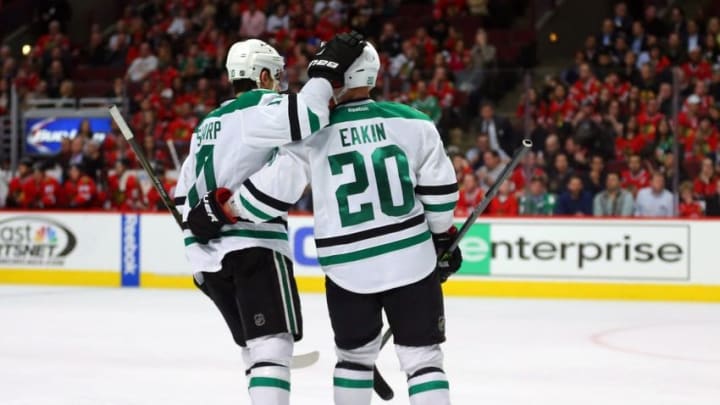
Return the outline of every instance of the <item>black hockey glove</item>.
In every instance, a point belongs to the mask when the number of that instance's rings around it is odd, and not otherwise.
[[[440,277],[441,282],[445,282],[451,275],[458,271],[462,263],[462,254],[458,245],[452,252],[444,254],[443,256],[438,258],[436,269]],[[456,227],[452,226],[447,232],[432,235],[433,241],[437,254],[440,255],[447,251],[448,248],[452,245],[456,238],[458,232]]]
[[[354,30],[352,32],[339,34],[329,41],[321,46],[319,50],[309,64],[307,72],[310,78],[316,77],[328,79],[333,87],[343,87],[345,72],[362,53],[366,43],[362,35]]]
[[[204,195],[200,202],[190,211],[187,222],[190,230],[200,243],[205,244],[210,240],[220,237],[220,230],[224,225],[236,223],[237,221],[229,211],[223,208],[224,204],[231,198],[232,192],[228,189],[224,188],[220,188]]]

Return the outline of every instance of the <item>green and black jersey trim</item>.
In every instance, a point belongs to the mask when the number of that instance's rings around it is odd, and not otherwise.
[[[425,222],[425,218],[423,213],[402,222],[370,229],[336,237],[324,238],[316,238],[315,241],[317,248],[322,248],[353,243],[376,237],[398,232],[404,230],[412,228]]]
[[[433,122],[427,115],[409,106],[403,104],[391,102],[371,102],[364,104],[343,106],[334,110],[330,116],[330,125],[345,122],[376,118],[397,118],[412,119]]]
[[[379,245],[350,252],[326,256],[320,256],[318,260],[321,266],[328,266],[341,264],[365,259],[389,253],[400,250],[423,243],[431,239],[431,233],[426,230],[421,233],[410,237]]]
[[[220,232],[220,237],[243,237],[256,239],[277,240],[289,241],[288,234],[285,232],[262,230],[240,229],[234,229],[230,230]],[[184,245],[187,246],[199,243],[196,237],[192,236],[184,237]]]
[[[423,207],[425,211],[430,212],[443,212],[452,211],[456,208],[457,201],[450,202],[441,204],[431,204],[423,203]]]
[[[452,194],[458,191],[458,183],[453,183],[452,184],[429,186],[425,186],[419,185],[415,187],[415,192],[420,195],[443,195]]]
[[[255,199],[264,204],[278,211],[288,211],[292,206],[292,204],[280,200],[266,194],[261,191],[254,185],[250,179],[247,179],[243,184],[248,191]]]

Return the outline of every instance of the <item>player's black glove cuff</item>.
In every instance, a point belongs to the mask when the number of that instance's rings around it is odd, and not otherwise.
[[[441,282],[445,282],[451,275],[458,271],[462,263],[462,254],[458,245],[452,252],[446,253],[448,249],[456,239],[458,230],[454,225],[448,231],[432,235],[434,246],[439,256],[436,266],[436,270],[440,276]]]
[[[187,222],[190,230],[200,243],[205,244],[210,240],[220,237],[220,231],[222,226],[237,222],[237,220],[224,210],[223,205],[230,199],[232,192],[228,189],[224,188],[220,188],[204,195],[202,199],[189,213]]]
[[[307,72],[310,78],[318,77],[327,79],[335,87],[343,87],[345,72],[362,53],[366,43],[362,35],[355,31],[340,34],[321,46],[319,50],[309,64]]]

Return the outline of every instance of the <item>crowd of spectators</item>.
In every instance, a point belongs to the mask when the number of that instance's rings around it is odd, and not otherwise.
[[[465,45],[461,34],[445,22],[449,18],[487,11],[485,1],[439,0],[431,9],[432,19],[428,26],[421,26],[412,32],[399,33],[393,22],[401,2],[392,0],[312,1],[230,1],[155,0],[130,2],[109,33],[96,24],[90,25],[87,43],[72,44],[59,20],[48,22],[46,32],[39,36],[28,55],[18,59],[13,57],[8,46],[0,49],[4,80],[0,81],[0,115],[9,97],[9,83],[15,84],[21,100],[42,99],[73,99],[84,84],[77,74],[77,66],[118,70],[125,73],[106,88],[105,94],[91,95],[126,98],[130,125],[151,161],[164,168],[173,168],[172,151],[182,160],[188,149],[193,130],[202,117],[232,95],[224,67],[225,53],[232,42],[251,37],[267,40],[286,58],[286,72],[282,80],[289,90],[297,91],[307,79],[305,68],[321,42],[344,30],[355,29],[362,32],[375,43],[380,53],[385,74],[378,81],[378,95],[409,103],[428,114],[442,127],[458,115],[463,98],[457,95],[478,91],[486,76],[486,69],[495,63],[495,48],[489,44],[484,30],[478,30],[473,46]],[[117,208],[110,178],[116,175],[118,162],[124,160],[130,170],[139,168],[133,152],[119,139],[116,129],[98,139],[89,128],[89,135],[63,140],[61,153],[49,162],[41,163],[66,184],[72,164],[93,182],[98,193],[83,206]],[[9,204],[28,208],[28,198],[19,198],[19,189],[15,188]],[[148,202],[128,196],[127,200],[136,202],[122,207],[138,208],[149,207]],[[58,205],[69,206],[69,200],[58,198]],[[32,170],[26,166],[27,178]]]
[[[7,98],[9,82],[15,84],[22,99],[50,97],[74,98],[72,71],[78,65],[117,68],[126,72],[109,86],[106,96],[125,97],[132,129],[160,174],[173,167],[172,151],[184,158],[194,128],[203,116],[232,95],[223,66],[228,45],[243,38],[260,37],[272,44],[286,59],[285,85],[296,92],[306,79],[306,64],[321,42],[342,30],[357,29],[365,33],[379,49],[385,74],[379,79],[377,96],[407,103],[428,114],[441,130],[456,168],[461,194],[457,215],[463,215],[476,205],[507,162],[523,130],[534,140],[534,150],[515,172],[488,209],[490,215],[553,215],[673,216],[674,200],[675,171],[678,166],[681,216],[718,215],[718,150],[720,109],[720,25],[719,18],[688,18],[678,6],[670,9],[662,19],[653,5],[646,8],[643,15],[633,16],[621,1],[595,34],[588,37],[568,70],[547,76],[541,86],[525,93],[518,106],[516,123],[497,114],[492,104],[480,99],[497,66],[497,51],[481,27],[470,39],[445,21],[459,15],[472,15],[478,2],[438,0],[430,23],[402,33],[395,25],[398,1],[228,1],[224,0],[132,1],[108,35],[97,25],[91,25],[88,43],[71,44],[58,21],[52,21],[26,57],[16,60],[7,48],[0,48],[3,78],[0,85],[0,114]],[[27,163],[22,172],[37,185],[11,188],[10,203],[19,206],[74,206],[129,209],[155,209],[148,186],[140,187],[135,156],[114,130],[98,140],[89,128],[86,135],[63,141],[61,153],[51,162]],[[53,199],[26,199],[45,183],[39,172],[55,173],[63,184],[43,188],[59,194]],[[681,111],[677,127],[672,121],[673,79],[681,87]],[[79,202],[68,197],[84,183],[90,196]],[[675,138],[679,144],[679,154],[674,153]],[[529,128],[517,128],[526,121]]]
[[[515,172],[495,203],[488,208],[489,215],[675,216],[674,188],[679,192],[678,215],[682,217],[719,216],[720,180],[720,17],[688,18],[679,6],[669,8],[666,18],[661,19],[654,5],[647,6],[641,16],[630,16],[625,2],[617,2],[612,16],[605,18],[599,32],[586,38],[582,49],[576,52],[573,65],[556,75],[548,75],[540,87],[528,90],[519,102],[516,115],[519,122],[527,122],[527,132],[534,143],[534,150]],[[495,116],[490,105],[481,107],[475,128],[476,145],[466,152],[455,151],[454,160],[462,195],[457,212],[461,216],[481,199],[482,194],[494,181],[518,140],[506,120]],[[673,119],[673,98],[676,87],[679,94],[679,112],[676,125]]]

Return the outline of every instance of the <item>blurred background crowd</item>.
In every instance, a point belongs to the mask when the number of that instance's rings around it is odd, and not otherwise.
[[[234,41],[258,37],[272,44],[286,59],[284,82],[288,90],[297,91],[307,79],[306,64],[321,43],[339,32],[355,29],[364,33],[380,51],[383,69],[374,97],[406,103],[428,114],[437,124],[456,170],[461,192],[456,214],[463,217],[479,203],[523,138],[531,138],[535,145],[486,211],[496,216],[549,215],[687,217],[720,216],[720,9],[712,2],[702,2],[690,16],[681,2],[654,1],[608,2],[606,16],[576,51],[539,69],[545,55],[537,52],[537,43],[563,41],[553,32],[546,38],[539,36],[539,14],[551,15],[556,2],[531,0],[452,0],[418,1],[366,0],[294,1],[168,0],[126,1],[114,22],[106,26],[90,21],[80,40],[71,40],[66,33],[74,11],[69,1],[42,0],[30,10],[33,43],[19,51],[6,44],[0,48],[0,115],[9,115],[13,88],[21,111],[42,102],[73,103],[84,97],[107,97],[121,100],[133,131],[167,189],[172,192],[177,165],[187,153],[194,129],[202,117],[232,95],[224,68],[225,51]],[[162,210],[157,193],[148,184],[132,151],[114,127],[100,138],[85,119],[72,137],[63,137],[59,153],[53,156],[23,156],[12,169],[9,157],[3,157],[2,202],[6,207],[52,209]],[[0,20],[5,20],[21,1],[4,1],[0,7]],[[308,198],[297,204],[298,211],[312,211]]]

